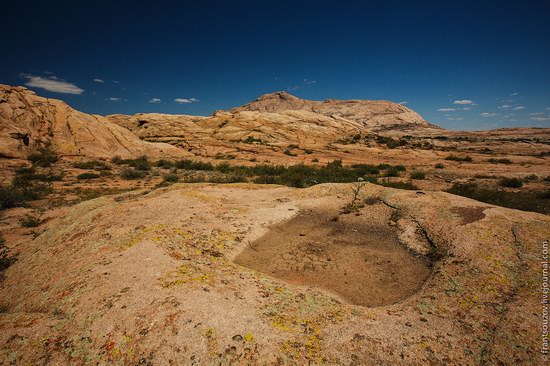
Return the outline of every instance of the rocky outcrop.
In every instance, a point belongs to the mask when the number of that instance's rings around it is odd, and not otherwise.
[[[23,158],[29,153],[45,142],[50,142],[59,155],[66,156],[85,156],[97,158],[117,156],[126,157],[135,157],[141,155],[147,155],[152,157],[169,156],[181,156],[183,151],[167,144],[154,144],[143,141],[125,128],[111,122],[102,116],[86,114],[75,110],[62,101],[38,96],[32,91],[25,88],[0,85],[0,156],[11,158]]]
[[[132,116],[118,115],[106,116],[113,122],[129,129],[141,138],[148,141],[167,142],[176,145],[186,146],[200,140],[204,144],[213,145],[250,139],[280,145],[296,144],[312,146],[323,146],[347,138],[356,134],[385,129],[429,129],[435,127],[428,123],[417,113],[399,104],[383,101],[353,100],[349,101],[327,100],[323,102],[304,100],[283,92],[264,95],[249,104],[226,111],[216,111],[211,117],[201,117],[182,115],[152,114],[137,114]]]
[[[431,128],[435,127],[424,120],[419,114],[404,106],[393,102],[373,100],[340,100],[328,99],[324,101],[314,101],[301,99],[284,92],[277,92],[260,96],[257,100],[237,108],[232,109],[231,112],[252,111],[278,113],[290,110],[302,110],[314,112],[325,116],[338,117],[357,122],[368,128],[376,128],[393,126],[399,128],[410,127],[418,127]]]

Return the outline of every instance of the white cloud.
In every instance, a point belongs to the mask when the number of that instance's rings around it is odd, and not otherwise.
[[[518,94],[518,92],[514,92],[516,93],[511,93],[510,96],[517,96]]]
[[[108,97],[110,98],[106,98],[105,100],[115,102],[123,101],[127,100],[119,97]]]
[[[175,98],[174,101],[181,104],[187,103],[191,103],[198,102],[199,100],[195,98]]]
[[[104,83],[105,81],[101,79],[96,78],[92,81],[99,83]]]
[[[308,85],[315,84],[316,82],[316,80],[308,80],[306,77],[304,80],[304,83]]]
[[[441,108],[439,109],[438,110],[438,111],[443,112],[457,111],[456,110],[455,108]]]
[[[151,103],[157,103],[161,102],[161,99],[157,98],[153,98],[148,101]]]
[[[467,111],[471,110],[471,107],[466,107],[462,108],[462,110]]]
[[[544,115],[544,113],[530,113],[530,116],[535,116]]]
[[[531,120],[536,121],[550,121],[550,116],[534,116],[536,117],[531,117]]]
[[[461,117],[448,117],[447,120],[454,121],[459,121],[465,119]]]
[[[113,84],[114,83],[118,84],[120,82],[117,80],[113,80]]]
[[[480,116],[485,117],[493,117],[497,115],[496,113],[492,113],[484,112],[480,114]]]
[[[512,108],[512,105],[504,104],[506,105],[503,105],[497,108],[502,109],[507,109]]]
[[[518,107],[514,107],[513,110],[521,110],[525,109],[525,106],[516,106]]]
[[[404,105],[408,104],[408,101],[402,101],[397,104]]]
[[[25,84],[26,86],[44,89],[48,91],[59,93],[70,94],[75,94],[79,95],[83,93],[84,90],[71,83],[63,81],[54,76],[46,77],[46,78],[38,76],[29,75],[25,74],[21,74],[21,78],[22,77],[28,80]]]
[[[472,105],[475,103],[471,100],[467,100],[463,99],[465,100],[456,100],[452,103],[454,104],[463,105]]]

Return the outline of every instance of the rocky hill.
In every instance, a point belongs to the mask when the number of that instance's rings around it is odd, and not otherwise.
[[[322,101],[314,101],[301,99],[285,92],[276,92],[263,95],[254,101],[245,105],[230,110],[230,112],[253,111],[261,112],[278,113],[290,110],[301,110],[308,111],[330,117],[338,117],[357,122],[368,128],[385,128],[390,127],[398,129],[416,127],[432,128],[436,126],[430,124],[423,119],[419,114],[404,106],[390,101],[372,100],[339,100],[329,99]]]
[[[111,121],[132,131],[142,139],[155,142],[166,142],[179,146],[188,146],[199,141],[204,145],[213,145],[245,140],[284,145],[295,144],[310,146],[323,146],[338,141],[347,139],[356,134],[367,134],[372,131],[391,130],[434,130],[439,128],[428,123],[417,113],[399,104],[385,101],[354,100],[346,101],[333,100],[319,101],[312,101],[301,99],[284,92],[265,94],[253,102],[227,111],[218,111],[209,117],[160,114],[112,115],[106,117]]]
[[[181,156],[183,151],[166,144],[153,144],[141,140],[127,129],[113,123],[101,116],[83,113],[75,110],[62,101],[37,96],[34,92],[23,87],[14,87],[0,84],[0,156],[11,158],[24,158],[29,152],[35,150],[40,144],[51,142],[56,151],[63,156],[111,157],[117,155],[124,157],[134,157],[146,154],[150,156]]]

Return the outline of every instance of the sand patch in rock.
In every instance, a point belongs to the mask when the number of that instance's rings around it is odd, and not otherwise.
[[[429,276],[431,268],[427,260],[414,255],[401,244],[393,227],[387,225],[390,212],[380,205],[362,212],[360,216],[353,215],[341,215],[336,219],[337,213],[325,210],[306,210],[291,219],[271,226],[269,232],[246,248],[235,260],[236,263],[273,276],[297,285],[311,285],[337,294],[343,299],[353,304],[371,307],[393,304],[409,297],[418,291]]]

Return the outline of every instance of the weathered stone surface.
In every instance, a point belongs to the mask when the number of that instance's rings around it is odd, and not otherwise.
[[[86,114],[75,110],[62,101],[37,96],[34,92],[23,87],[13,87],[5,85],[0,85],[0,155],[5,157],[22,158],[35,149],[42,143],[50,141],[57,152],[63,156],[111,157],[117,155],[124,157],[134,157],[145,154],[152,157],[167,156],[183,156],[183,151],[167,144],[155,144],[143,141],[126,129],[111,122],[102,116]]]

